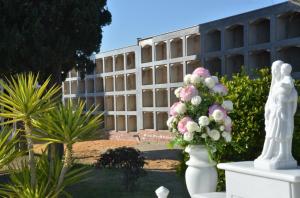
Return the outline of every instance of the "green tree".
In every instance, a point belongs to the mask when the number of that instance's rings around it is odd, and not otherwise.
[[[59,84],[64,80],[68,72],[73,68],[79,71],[83,78],[85,72],[89,72],[93,70],[94,64],[90,57],[93,52],[99,52],[102,38],[102,28],[111,23],[111,15],[106,6],[106,0],[57,0],[49,1],[43,0],[39,1],[25,0],[0,0],[0,77],[17,73],[30,71],[34,73],[39,72],[41,79],[47,79],[50,74],[52,75],[50,85]],[[62,155],[62,145],[56,145],[56,150],[54,145],[52,145],[49,153],[53,155]]]
[[[111,23],[111,15],[106,6],[106,0],[97,0],[93,1],[89,0],[84,1],[80,0],[57,0],[49,1],[43,0],[39,1],[25,0],[0,0],[0,74],[5,75],[15,73],[31,71],[35,73],[39,72],[42,78],[45,79],[51,74],[53,83],[60,84],[64,79],[68,71],[75,67],[79,72],[92,71],[94,64],[89,57],[94,52],[99,52],[102,36],[102,28]]]

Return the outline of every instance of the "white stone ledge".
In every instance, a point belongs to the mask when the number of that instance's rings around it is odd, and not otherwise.
[[[218,169],[223,169],[227,171],[230,171],[240,173],[262,177],[279,180],[289,182],[296,183],[300,182],[300,168],[296,169],[282,170],[263,170],[255,168],[254,167],[253,161],[246,161],[242,162],[224,163],[222,163],[217,165]]]

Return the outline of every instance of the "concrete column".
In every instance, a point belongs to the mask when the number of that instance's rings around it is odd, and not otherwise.
[[[166,43],[166,58],[168,61],[171,57],[171,51],[170,40],[167,40]]]
[[[248,50],[244,50],[243,57],[244,55],[244,66],[247,73],[247,74],[251,74],[251,69],[249,65],[250,65],[249,62],[249,54]]]
[[[243,25],[244,27],[244,36],[243,34],[244,40],[243,39],[244,45],[244,66],[248,74],[250,74],[250,70],[251,70],[249,62],[249,54],[248,49],[249,51],[248,47],[249,43],[249,25],[248,20],[246,23],[245,21]]]
[[[276,22],[277,18],[274,14],[270,16],[270,42],[273,43],[276,42],[276,32],[277,26]],[[278,59],[277,53],[276,49],[273,44],[271,44],[271,49],[270,54],[271,58],[271,62],[273,62]]]
[[[227,75],[227,72],[226,69],[227,71],[226,66],[226,59],[225,55],[223,55],[220,57],[221,61],[221,67],[222,75]]]
[[[129,53],[123,53],[123,57],[125,58],[123,60],[124,68],[125,73],[127,69],[127,54]]]
[[[152,47],[152,55],[153,53],[152,60],[152,67],[153,71],[152,73],[153,77],[151,78],[153,78],[153,82],[152,83],[154,87],[153,89],[152,87],[153,95],[153,99],[152,97],[153,103],[153,109],[155,109],[156,105],[156,101],[155,99],[156,95],[155,91],[156,89],[154,85],[155,85],[155,63],[154,65],[156,58],[155,42],[154,44],[153,42]],[[155,127],[153,127],[156,131],[156,114],[155,110],[152,111],[153,115],[153,126]]]
[[[187,44],[186,40],[186,36],[182,36],[184,37],[181,37],[182,41],[182,49],[183,51],[182,54],[184,58],[187,54],[187,50],[186,52],[187,49],[186,42]]]
[[[142,74],[141,70],[142,68],[140,67],[141,63],[141,47],[139,46],[138,50],[136,50],[135,54],[136,72],[136,103],[137,121],[137,130],[139,130],[143,129],[143,120],[142,103],[142,88],[141,90],[142,82]]]
[[[225,50],[225,38],[226,40],[225,35],[225,27],[223,27],[218,30],[220,30],[221,38],[221,50],[219,50],[223,53]]]
[[[115,65],[116,61],[115,58],[116,60],[115,55],[112,55],[112,57],[113,61],[112,59],[113,65],[113,72],[117,71],[115,69]]]
[[[220,56],[221,62],[221,67],[222,75],[227,75],[226,60],[225,53],[224,55],[225,51],[225,29],[223,26],[220,30],[221,32],[221,58]]]
[[[126,112],[125,115],[125,131],[128,132],[128,115],[127,111],[128,113],[127,109],[128,105],[127,96],[128,95],[127,92],[128,94],[127,87],[128,87],[127,84],[127,53],[123,53],[123,57],[124,57],[123,61],[124,67],[124,79],[125,77],[124,81],[125,85],[124,83],[124,91],[125,89],[124,95],[125,111]]]

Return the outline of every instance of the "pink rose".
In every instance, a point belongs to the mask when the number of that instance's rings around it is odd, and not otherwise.
[[[227,117],[227,111],[221,106],[217,104],[215,104],[209,107],[209,116],[213,116],[212,115],[215,110],[219,110],[223,112],[222,113],[224,114],[224,117]]]
[[[221,95],[227,95],[228,91],[228,89],[222,84],[219,84],[215,85],[215,87],[211,90],[214,90],[212,91]]]
[[[225,127],[225,131],[230,132],[232,131],[232,121],[230,117],[228,115],[225,119],[224,123]]]
[[[192,85],[188,85],[190,86],[187,86],[181,89],[180,93],[180,97],[182,101],[190,101],[192,98],[193,97],[198,95],[198,90]]]
[[[178,122],[178,126],[177,127],[179,131],[183,134],[189,131],[187,130],[186,126],[189,121],[191,121],[193,120],[189,117],[185,117]]]
[[[228,124],[230,125],[225,125],[225,131],[227,132],[231,132],[232,130],[232,124]]]
[[[177,110],[176,112],[176,107],[177,107],[179,103],[180,105],[180,102],[176,102],[171,106],[170,111],[170,115],[172,116],[174,116],[178,115]]]
[[[204,78],[210,77],[210,73],[209,70],[206,69],[202,67],[200,67],[196,68],[193,72],[193,74],[197,75]]]

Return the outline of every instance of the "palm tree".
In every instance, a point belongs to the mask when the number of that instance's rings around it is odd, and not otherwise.
[[[32,136],[33,128],[32,124],[33,120],[38,118],[44,113],[49,111],[54,108],[55,104],[51,101],[55,101],[58,96],[57,94],[61,87],[55,86],[55,85],[49,88],[48,87],[50,81],[49,77],[40,87],[38,84],[38,75],[34,75],[32,72],[28,74],[19,74],[10,78],[5,81],[0,81],[0,85],[4,88],[0,95],[0,104],[3,108],[0,114],[0,117],[6,118],[9,120],[0,124],[6,124],[20,121],[24,124],[27,143],[28,147],[29,157],[29,165],[31,176],[31,186],[34,187],[36,183],[36,171],[34,155],[33,148]]]
[[[64,180],[65,175],[72,166],[73,159],[72,154],[72,145],[76,142],[81,141],[88,137],[99,128],[100,124],[102,120],[102,114],[94,115],[96,107],[92,107],[91,109],[84,113],[85,103],[81,102],[78,103],[78,106],[74,106],[70,99],[65,105],[59,104],[56,108],[49,112],[45,114],[33,123],[36,128],[38,129],[34,136],[35,139],[42,141],[46,141],[50,143],[60,143],[65,145],[64,163],[59,178],[57,188],[60,188]]]

